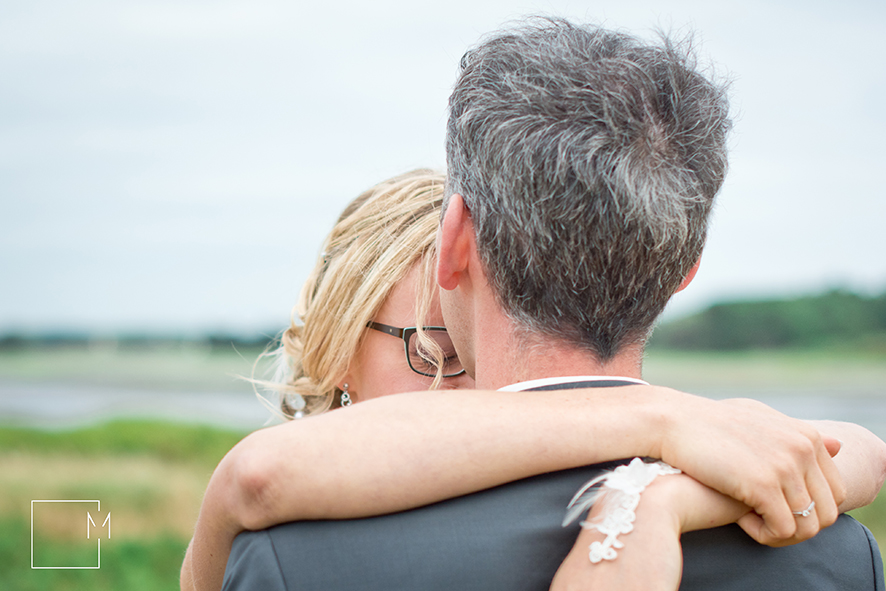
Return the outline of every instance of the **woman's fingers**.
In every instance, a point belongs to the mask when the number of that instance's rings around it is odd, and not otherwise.
[[[831,457],[832,453],[838,451],[839,445],[829,445],[815,428],[807,423],[775,413],[756,402],[735,400],[733,404],[737,407],[747,407],[755,412],[782,423],[782,442],[777,437],[768,443],[774,444],[765,451],[765,458],[761,458],[758,482],[768,483],[769,489],[764,483],[759,490],[749,490],[746,503],[754,507],[762,521],[746,531],[759,542],[768,545],[781,545],[797,543],[813,536],[823,527],[831,525],[837,519],[837,507],[845,495],[842,479]],[[796,518],[795,511],[803,511],[814,501],[815,517]]]
[[[780,547],[792,545],[806,540],[817,534],[821,528],[818,516],[814,509],[803,515],[795,515],[795,534],[787,538],[780,538],[772,535],[762,517],[752,511],[740,518],[737,523],[748,535],[757,541],[773,547]]]
[[[701,482],[751,507],[763,522],[750,521],[746,531],[760,543],[775,545],[807,539],[836,519],[836,508],[845,495],[841,478],[828,450],[835,451],[837,446],[827,443],[816,428],[808,423],[788,417],[757,401],[739,399],[712,401],[684,395],[678,402],[676,419],[666,423],[660,451],[662,459],[686,472]],[[800,526],[792,512],[806,508],[813,500],[816,504],[816,518]]]
[[[795,523],[797,527],[794,537],[788,540],[784,540],[781,545],[788,545],[806,540],[812,537],[818,533],[822,526],[819,519],[818,514],[814,509],[815,505],[811,502],[799,509],[793,511]]]
[[[738,523],[750,536],[760,543],[772,546],[792,545],[806,540],[817,534],[822,528],[830,526],[836,521],[838,514],[837,505],[845,494],[841,478],[830,457],[829,449],[824,443],[820,443],[806,469],[805,479],[783,479],[783,495],[772,494],[767,501],[761,502],[762,512],[743,517]]]
[[[846,488],[839,470],[833,459],[842,445],[838,440],[834,440],[841,445],[835,447],[827,445],[827,442],[823,441],[821,447],[818,451],[818,464],[824,478],[824,482],[817,480],[808,481],[809,490],[812,495],[812,500],[816,501],[815,506],[822,527],[827,527],[834,524],[839,514],[838,508],[846,499]],[[822,498],[827,501],[819,505],[817,498]]]

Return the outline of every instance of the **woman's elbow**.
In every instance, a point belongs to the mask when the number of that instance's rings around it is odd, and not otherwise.
[[[226,495],[230,502],[229,509],[234,519],[243,529],[250,530],[264,529],[275,523],[272,519],[275,509],[275,474],[274,457],[259,445],[254,445],[247,437],[227,455],[221,463],[226,463],[224,485],[227,489]]]
[[[878,493],[886,481],[886,442],[877,437],[872,434],[872,438],[877,441],[873,444],[874,450],[872,454],[873,459],[871,463],[876,467],[877,481],[876,493]]]
[[[865,451],[858,456],[864,463],[857,468],[858,473],[865,474],[868,483],[867,487],[859,486],[858,496],[851,505],[853,509],[873,503],[886,481],[886,443],[867,429],[857,426],[857,430],[860,432],[858,445]]]

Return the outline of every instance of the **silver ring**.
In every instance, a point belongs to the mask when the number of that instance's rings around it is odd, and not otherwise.
[[[806,517],[810,516],[815,506],[815,502],[813,500],[806,509],[799,511],[792,511],[793,515],[801,517]]]

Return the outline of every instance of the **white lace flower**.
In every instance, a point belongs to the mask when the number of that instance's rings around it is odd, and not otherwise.
[[[616,549],[623,548],[623,543],[617,539],[617,535],[630,533],[633,529],[633,523],[636,517],[635,510],[639,503],[641,493],[658,475],[679,474],[681,471],[663,462],[645,462],[639,458],[635,458],[627,465],[619,466],[613,471],[602,474],[584,485],[569,503],[563,525],[565,526],[590,509],[600,494],[601,489],[607,489],[602,501],[603,505],[598,516],[588,521],[580,522],[582,527],[597,530],[606,536],[603,542],[594,541],[589,548],[589,560],[595,564],[603,560],[614,560],[617,556]]]

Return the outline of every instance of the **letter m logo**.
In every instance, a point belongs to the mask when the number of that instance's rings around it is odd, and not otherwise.
[[[91,537],[101,537],[101,532],[107,527],[107,538],[111,539],[111,514],[108,512],[103,522],[102,520],[100,527],[96,525],[96,521],[91,514],[87,511],[87,539],[91,539]],[[100,520],[100,513],[98,517]]]

